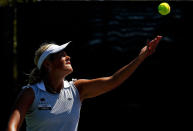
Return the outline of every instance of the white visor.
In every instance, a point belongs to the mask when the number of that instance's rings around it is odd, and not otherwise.
[[[38,61],[37,67],[39,68],[37,69],[41,69],[41,66],[44,61],[47,57],[48,55],[59,52],[66,48],[67,46],[71,41],[69,41],[69,42],[59,46],[60,45],[52,45],[50,46],[43,52]]]

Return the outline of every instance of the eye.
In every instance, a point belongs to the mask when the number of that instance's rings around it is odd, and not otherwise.
[[[61,52],[59,55],[59,57],[63,57],[67,56],[66,52]]]
[[[63,52],[63,56],[67,56],[67,53],[65,52]]]

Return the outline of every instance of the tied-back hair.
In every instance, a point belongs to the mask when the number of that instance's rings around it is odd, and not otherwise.
[[[43,43],[40,47],[40,48],[36,50],[34,59],[34,63],[36,66],[31,72],[29,75],[29,77],[27,81],[28,84],[30,85],[40,82],[46,77],[47,73],[47,72],[46,68],[42,65],[41,69],[40,69],[37,67],[38,61],[43,52],[50,46],[56,43],[52,43],[46,42],[48,43]]]

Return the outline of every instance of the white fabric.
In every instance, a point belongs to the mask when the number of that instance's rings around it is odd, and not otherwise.
[[[47,56],[51,54],[56,53],[66,48],[67,46],[70,42],[69,42],[67,43],[66,43],[62,45],[58,46],[60,45],[52,45],[45,50],[40,57],[38,61],[37,67],[40,69],[41,69],[41,66],[44,61],[47,57]]]
[[[37,83],[33,85],[28,86],[28,87],[33,89],[35,97],[32,104],[28,110],[25,117],[26,123],[26,131],[78,131],[78,126],[80,114],[81,104],[79,93],[77,89],[72,81],[68,82],[69,81],[64,80],[64,88],[61,89],[60,93],[53,94],[46,91],[45,90],[45,86],[43,82]]]

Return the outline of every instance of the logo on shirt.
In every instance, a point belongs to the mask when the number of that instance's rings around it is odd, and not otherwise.
[[[51,105],[48,103],[47,103],[45,98],[40,98],[38,106],[39,111],[40,110],[51,110]]]

